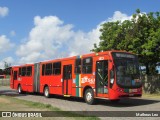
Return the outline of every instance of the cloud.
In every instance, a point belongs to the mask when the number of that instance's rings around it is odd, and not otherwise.
[[[128,15],[123,13],[119,11],[115,11],[112,17],[111,17],[97,25],[96,28],[92,29],[90,32],[86,33],[81,31],[82,32],[78,32],[74,33],[74,39],[70,42],[73,44],[69,44],[72,46],[70,47],[69,48],[70,57],[71,56],[79,54],[82,54],[90,52],[91,48],[92,50],[94,46],[93,45],[94,43],[98,44],[100,41],[99,37],[100,37],[101,34],[99,30],[100,30],[102,24],[108,22],[113,22],[118,21],[118,20],[123,22],[125,20],[131,20],[132,16],[128,16]]]
[[[13,47],[14,45],[14,44],[10,42],[10,41],[5,35],[1,35],[0,38],[0,53],[6,52],[7,51]]]
[[[119,11],[115,11],[112,17],[107,19],[108,22],[123,21],[122,22],[126,20],[131,20],[132,16],[128,16],[128,15]]]
[[[58,51],[63,51],[63,45],[65,43],[73,36],[73,32],[72,30],[73,26],[70,24],[64,25],[63,21],[61,21],[58,17],[54,16],[47,16],[43,18],[39,17],[41,16],[36,16],[34,19],[34,25],[36,25],[32,29],[29,34],[28,39],[24,44],[20,45],[19,49],[16,52],[17,55],[21,57],[20,62],[21,63],[27,63],[34,62],[38,61],[52,58],[56,56],[57,56]],[[60,50],[61,48],[62,50]]]
[[[4,17],[8,15],[9,11],[10,10],[6,7],[0,7],[0,17]]]
[[[99,30],[104,22],[109,22],[113,21],[130,19],[130,16],[120,12],[121,11],[116,11],[111,18],[106,19],[108,20],[103,21],[95,27],[95,28],[88,32],[84,32],[80,30],[78,31],[73,30],[74,26],[74,25],[70,24],[66,24],[56,16],[48,16],[44,17],[36,16],[34,18],[34,26],[31,30],[28,36],[26,41],[22,43],[18,49],[16,51],[16,55],[20,58],[19,63],[31,63],[46,60],[65,57],[70,56],[78,55],[82,54],[89,53],[92,48],[93,50],[93,44],[96,43],[98,44],[99,42],[100,33]]]
[[[7,57],[3,59],[0,61],[0,69],[4,69],[4,65],[6,61],[7,63],[12,65],[12,63],[13,65],[15,61],[14,60],[12,57]]]
[[[68,50],[69,56],[73,56],[76,55],[89,53],[92,48],[93,50],[94,44],[95,43],[97,43],[98,45],[99,41],[100,32],[99,31],[100,27],[99,24],[96,28],[87,33],[80,31],[75,33],[72,40],[71,39],[69,43],[68,41]]]

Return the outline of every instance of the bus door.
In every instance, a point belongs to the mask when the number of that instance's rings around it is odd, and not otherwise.
[[[108,97],[108,60],[100,60],[102,61],[97,61],[96,64],[96,91],[97,97]]]
[[[63,68],[63,94],[66,95],[71,95],[72,85],[72,65],[64,65]]]
[[[18,72],[13,70],[12,73],[11,84],[11,88],[15,88],[13,89],[17,88],[16,84],[14,83],[17,83],[18,76],[17,78],[18,74]]]

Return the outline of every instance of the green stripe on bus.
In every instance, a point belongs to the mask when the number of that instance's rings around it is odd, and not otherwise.
[[[79,74],[77,74],[76,77],[76,87],[77,85],[76,90],[76,96],[79,97]]]

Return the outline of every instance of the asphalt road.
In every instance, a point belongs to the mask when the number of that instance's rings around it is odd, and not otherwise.
[[[58,96],[53,96],[50,98],[46,98],[42,95],[28,94],[30,93],[20,95],[14,90],[12,90],[8,87],[0,87],[0,92],[1,96],[2,94],[11,96],[15,97],[19,99],[22,99],[30,101],[40,102],[46,104],[50,104],[55,107],[57,107],[65,111],[85,111],[83,112],[90,111],[101,111],[99,112],[108,111],[106,112],[113,111],[142,111],[141,113],[145,112],[146,111],[160,111],[160,101],[159,99],[143,98],[122,99],[119,103],[113,103],[108,100],[98,100],[96,105],[89,105],[85,103],[83,99],[75,98],[66,98]],[[145,119],[156,119],[158,120],[160,118],[160,114],[159,117],[134,117],[134,119],[140,119],[138,118]],[[119,114],[130,114],[127,112],[123,112]],[[92,112],[92,114],[96,115],[96,112]],[[128,120],[133,119],[127,117]],[[118,119],[124,119],[120,117],[119,117]],[[100,117],[103,119],[105,118]],[[117,117],[114,118],[117,119]]]

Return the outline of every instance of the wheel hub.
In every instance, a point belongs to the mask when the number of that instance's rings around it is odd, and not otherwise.
[[[48,96],[48,89],[46,89],[45,92],[45,96]]]
[[[91,101],[92,97],[92,95],[89,91],[86,96],[87,101]]]
[[[18,92],[21,93],[21,88],[19,86]]]

